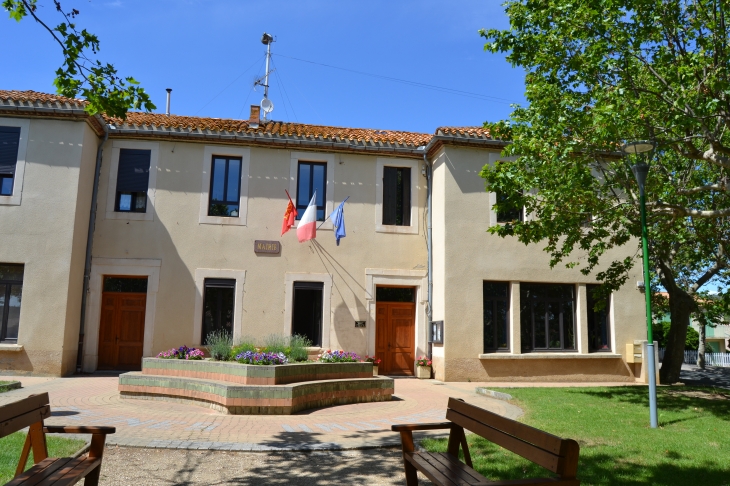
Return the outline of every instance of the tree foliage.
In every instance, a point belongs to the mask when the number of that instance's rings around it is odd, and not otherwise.
[[[89,114],[103,113],[115,117],[126,118],[127,111],[131,109],[142,109],[150,111],[156,108],[149,96],[133,77],[121,77],[112,64],[104,63],[95,58],[100,48],[99,38],[85,29],[79,31],[74,20],[79,14],[79,10],[64,11],[60,3],[54,0],[55,9],[63,20],[53,29],[38,15],[37,0],[2,0],[2,7],[8,11],[10,17],[18,22],[29,16],[48,31],[61,48],[64,59],[63,65],[57,69],[54,83],[58,94],[71,98],[80,96],[88,102],[85,109]]]
[[[489,190],[501,194],[496,210],[525,206],[526,221],[491,228],[496,235],[515,236],[524,243],[545,242],[553,266],[562,263],[598,277],[604,292],[618,289],[627,281],[628,273],[641,260],[638,188],[630,168],[639,156],[624,157],[620,150],[623,141],[652,140],[657,148],[650,157],[651,169],[646,183],[651,265],[655,274],[652,289],[666,288],[672,325],[667,337],[667,351],[661,371],[662,382],[677,382],[690,316],[694,314],[699,321],[714,322],[727,308],[730,298],[725,291],[730,275],[726,244],[730,235],[730,89],[730,33],[725,16],[730,10],[729,0],[509,0],[505,5],[510,21],[509,30],[481,30],[487,52],[506,53],[509,62],[526,70],[526,106],[516,106],[509,121],[485,124],[498,136],[513,140],[504,153],[518,159],[483,168]],[[720,286],[720,295],[710,303],[704,290],[709,282]],[[624,258],[606,259],[606,253],[619,246],[628,249]]]

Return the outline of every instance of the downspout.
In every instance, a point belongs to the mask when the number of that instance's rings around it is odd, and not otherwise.
[[[432,176],[432,165],[428,160],[427,151],[423,156],[424,163],[426,167],[427,189],[427,253],[428,291],[428,305],[427,314],[429,321],[427,325],[428,332],[430,333],[430,323],[433,319],[433,261],[432,238],[432,193],[433,189]],[[432,349],[433,345],[429,338],[428,349],[428,358],[432,359]]]
[[[82,369],[83,353],[87,299],[89,288],[92,254],[93,239],[97,209],[98,190],[103,151],[103,147],[108,138],[109,134],[108,126],[104,123],[104,137],[97,149],[95,172],[93,186],[88,229],[84,271],[83,280],[83,287],[81,303],[80,322],[78,349],[76,368],[76,373],[81,373]]]

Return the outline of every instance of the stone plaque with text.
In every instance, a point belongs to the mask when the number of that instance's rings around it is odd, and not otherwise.
[[[279,254],[281,246],[279,241],[255,240],[254,247],[255,253]]]

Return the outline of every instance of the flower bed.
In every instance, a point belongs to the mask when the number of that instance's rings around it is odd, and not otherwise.
[[[200,360],[204,359],[204,353],[202,350],[195,348],[189,348],[185,345],[178,348],[173,348],[167,351],[163,351],[157,355],[157,358],[164,359],[175,359],[196,360]]]
[[[142,372],[123,373],[119,378],[119,390],[122,398],[133,398],[180,401],[211,407],[222,412],[236,414],[287,414],[310,408],[350,403],[390,400],[393,392],[393,380],[385,377],[373,377],[372,362],[311,362],[280,364],[272,364],[284,360],[279,354],[247,352],[242,354],[241,360],[248,359],[257,364],[247,364],[234,361],[225,361],[160,358],[143,358],[142,363]],[[353,356],[339,356],[350,360]]]
[[[204,378],[241,384],[276,385],[308,381],[372,377],[372,363],[366,362],[339,362],[335,363],[315,362],[289,363],[285,365],[265,364],[246,364],[233,361],[196,360],[145,358],[142,361],[142,374],[149,375],[184,376],[192,378]]]

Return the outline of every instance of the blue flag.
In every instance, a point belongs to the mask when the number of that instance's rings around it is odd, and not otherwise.
[[[329,216],[333,223],[335,236],[338,247],[340,243],[340,239],[346,237],[346,232],[344,218],[344,205],[347,200],[349,196],[333,211],[333,213]]]

